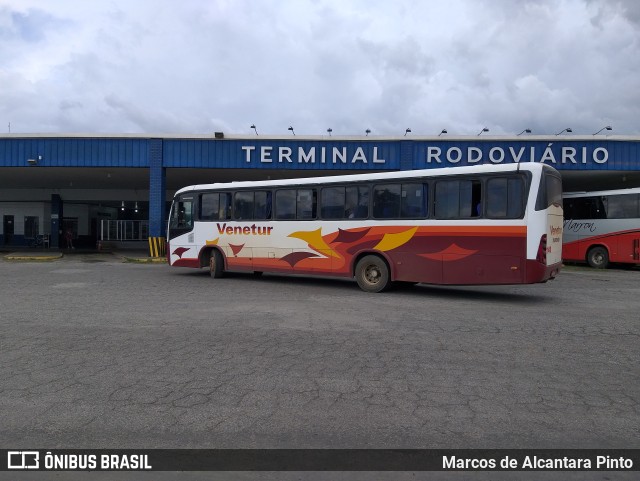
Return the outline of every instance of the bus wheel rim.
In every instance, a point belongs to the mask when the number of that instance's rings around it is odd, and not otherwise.
[[[370,284],[377,284],[380,280],[380,272],[377,266],[373,265],[369,265],[365,270],[365,280]]]

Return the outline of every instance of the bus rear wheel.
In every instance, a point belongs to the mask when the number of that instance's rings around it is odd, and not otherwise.
[[[367,292],[377,293],[388,289],[391,284],[389,269],[385,261],[379,257],[374,255],[369,255],[362,258],[357,264],[355,272],[356,281],[361,289]]]
[[[607,249],[601,246],[597,246],[592,248],[588,252],[587,257],[587,261],[590,266],[594,268],[598,268],[603,269],[607,268],[609,264],[609,257]]]
[[[211,253],[209,260],[209,266],[210,276],[213,278],[220,278],[224,276],[224,261],[220,252],[214,249]]]

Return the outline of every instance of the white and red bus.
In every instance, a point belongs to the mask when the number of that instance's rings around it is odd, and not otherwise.
[[[562,191],[560,175],[554,168],[538,163],[509,164],[265,181],[221,183],[185,187],[175,194],[169,218],[167,256],[170,265],[197,268],[208,267],[213,278],[222,277],[225,271],[235,271],[334,276],[355,278],[362,289],[371,292],[383,291],[395,282],[470,285],[539,283],[554,278],[561,268],[562,229]]]
[[[567,261],[586,262],[594,268],[607,268],[610,262],[640,264],[640,188],[629,189],[565,193],[563,199],[565,213],[563,259]]]

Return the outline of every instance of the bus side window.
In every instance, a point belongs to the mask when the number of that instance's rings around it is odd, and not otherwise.
[[[569,208],[565,215],[567,218],[578,219],[603,219],[607,218],[608,207],[607,198],[605,197],[583,197],[572,199],[570,201]]]
[[[353,186],[351,187],[346,187],[345,192],[346,204],[348,207],[353,206],[352,211],[348,213],[347,218],[363,219],[369,217],[369,190],[368,186]]]
[[[486,215],[490,218],[520,218],[523,216],[524,184],[521,178],[492,178],[487,181],[487,200]]]
[[[316,217],[316,212],[317,198],[315,189],[299,189],[297,192],[297,212],[296,219],[306,220],[313,219]]]
[[[459,193],[459,181],[437,181],[435,187],[435,216],[439,219],[447,219],[459,217],[460,194]]]
[[[440,219],[471,218],[479,218],[482,212],[482,183],[477,180],[452,180],[450,181],[440,181],[436,182],[435,193],[435,216]]]
[[[266,209],[267,207],[266,215],[266,219],[270,219],[272,218],[273,206],[273,202],[272,200],[273,196],[271,191],[267,191],[266,196]]]
[[[378,185],[374,187],[373,196],[373,216],[376,218],[396,218],[400,217],[401,184],[387,184],[385,185]]]
[[[326,187],[321,190],[321,215],[323,219],[331,220],[336,219],[343,219],[345,212],[345,187]]]
[[[275,196],[275,218],[279,220],[284,220],[295,219],[296,215],[296,189],[287,189],[285,190],[277,190]]]
[[[231,193],[221,193],[220,196],[218,218],[220,220],[231,220]]]
[[[220,195],[217,193],[211,193],[209,194],[201,194],[200,199],[200,208],[199,219],[203,221],[210,221],[218,219],[219,205],[219,201]]]
[[[481,209],[481,198],[482,200],[481,189],[482,185],[480,181],[460,181],[460,208],[459,217],[464,218],[476,218],[480,216],[479,211],[479,206]]]
[[[255,194],[254,214],[253,218],[257,220],[267,220],[271,218],[271,192],[265,191],[256,191]]]
[[[234,218],[237,220],[245,220],[252,219],[253,215],[254,199],[254,192],[235,192],[234,207],[233,209],[234,213]]]
[[[546,209],[553,205],[555,206],[562,207],[562,180],[558,173],[554,174],[549,168],[542,171],[541,180],[535,206],[535,210],[538,211]]]
[[[638,198],[638,194],[618,194],[614,195],[603,196],[602,198],[606,203],[607,208],[606,211],[606,218],[617,218],[621,219],[626,218],[638,218],[639,214]]]
[[[428,195],[428,184],[419,184],[402,184],[401,211],[401,216],[404,218],[421,218],[426,217],[426,211]]]

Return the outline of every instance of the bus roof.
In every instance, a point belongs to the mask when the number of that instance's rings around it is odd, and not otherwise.
[[[229,190],[245,188],[303,185],[338,183],[361,181],[396,179],[423,177],[433,177],[447,175],[477,174],[521,171],[540,171],[545,168],[555,170],[550,166],[539,163],[513,163],[496,165],[486,164],[475,166],[454,167],[400,171],[389,171],[372,173],[300,178],[256,181],[238,181],[223,183],[200,184],[187,186],[178,190],[175,195],[190,191],[223,190]]]
[[[576,198],[583,197],[602,196],[613,195],[636,194],[640,194],[640,187],[635,188],[619,189],[610,190],[594,191],[587,191],[571,192],[563,193],[563,198]]]

